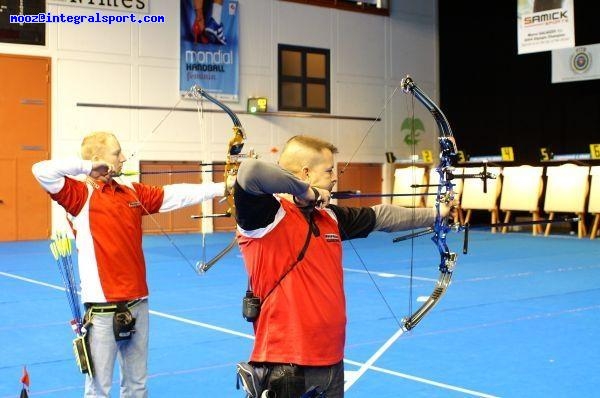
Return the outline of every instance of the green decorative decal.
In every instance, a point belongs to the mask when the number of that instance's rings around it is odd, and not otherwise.
[[[420,140],[420,136],[421,132],[425,133],[425,127],[422,121],[418,118],[412,118],[406,117],[402,123],[401,128],[401,132],[405,133],[404,141],[407,145],[412,146],[418,144]]]

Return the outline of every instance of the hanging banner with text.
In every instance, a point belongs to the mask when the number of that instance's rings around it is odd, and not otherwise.
[[[239,6],[236,0],[206,0],[202,1],[192,0],[180,0],[181,17],[180,28],[181,35],[180,42],[180,93],[186,93],[193,85],[197,85],[218,99],[235,102],[239,100],[239,55],[238,25]]]
[[[517,19],[518,54],[522,54],[547,51],[571,47],[575,46],[574,23],[574,13],[573,0],[518,0]]]
[[[581,46],[573,48],[557,50],[552,51],[552,83],[557,83],[575,81],[600,79],[600,64],[597,63],[600,58],[600,44],[592,44],[585,46]]]

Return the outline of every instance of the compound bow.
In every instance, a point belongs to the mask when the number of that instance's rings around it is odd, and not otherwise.
[[[401,82],[401,87],[405,93],[413,95],[433,116],[439,128],[440,160],[435,169],[439,176],[439,183],[437,187],[436,206],[436,215],[434,223],[430,230],[433,234],[432,240],[440,253],[440,261],[439,268],[440,274],[434,290],[420,308],[402,321],[401,326],[404,331],[410,330],[416,326],[431,309],[435,306],[446,291],[450,284],[457,257],[456,253],[449,250],[446,239],[447,233],[451,230],[451,226],[448,222],[448,216],[440,214],[440,206],[444,203],[451,203],[454,199],[454,194],[452,181],[454,177],[453,173],[457,158],[457,149],[455,140],[449,123],[442,111],[414,82],[408,75]]]
[[[379,289],[377,289],[386,305],[400,326],[397,332],[387,340],[379,350],[375,353],[351,376],[347,379],[344,385],[344,390],[347,391],[385,351],[391,345],[406,332],[414,328],[439,301],[446,291],[450,284],[457,257],[455,253],[450,251],[447,245],[446,236],[451,229],[446,216],[441,214],[441,205],[452,201],[454,197],[452,180],[453,176],[453,165],[456,161],[457,155],[457,149],[449,123],[441,110],[414,82],[408,75],[401,82],[400,86],[405,93],[412,95],[427,108],[434,118],[440,130],[439,138],[440,148],[440,161],[436,168],[440,178],[436,198],[436,215],[434,224],[426,233],[434,233],[432,239],[440,254],[440,262],[439,267],[440,275],[433,292],[421,307],[407,317],[398,321],[393,310]],[[423,235],[423,232],[416,232],[401,238],[401,240],[414,238]],[[394,95],[396,90],[392,94],[387,100],[386,105]],[[370,275],[365,264],[361,259],[362,264]],[[371,278],[373,282],[377,286],[373,278]]]

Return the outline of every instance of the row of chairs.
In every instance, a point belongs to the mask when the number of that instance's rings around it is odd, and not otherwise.
[[[500,212],[504,212],[503,223],[508,223],[515,212],[530,212],[532,220],[540,220],[542,209],[547,215],[547,219],[554,220],[556,213],[576,214],[579,218],[578,225],[578,237],[587,236],[587,231],[584,216],[588,214],[594,215],[589,239],[594,239],[598,234],[600,223],[600,166],[582,166],[568,163],[560,166],[535,166],[487,167],[487,172],[494,174],[498,178],[486,180],[487,189],[484,190],[484,181],[477,178],[457,178],[454,182],[455,197],[459,204],[459,214],[461,223],[469,223],[473,210],[486,210],[490,212],[492,224],[499,223]],[[399,196],[393,197],[392,203],[408,207],[430,207],[434,205],[435,196],[426,194],[435,193],[437,189],[434,185],[440,181],[436,169],[416,166],[410,166],[396,169],[394,175],[394,193],[418,193],[417,197]],[[482,172],[484,167],[465,167],[454,170],[456,175],[470,175]],[[542,225],[532,225],[532,234],[542,233]],[[550,235],[552,223],[546,223],[544,235]],[[410,186],[419,184],[428,186],[415,189]],[[506,232],[508,227],[502,227],[502,233]]]

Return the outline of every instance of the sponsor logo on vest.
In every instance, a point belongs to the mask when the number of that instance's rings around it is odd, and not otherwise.
[[[329,242],[336,242],[340,241],[339,235],[331,233],[329,233],[324,235],[326,241]]]

